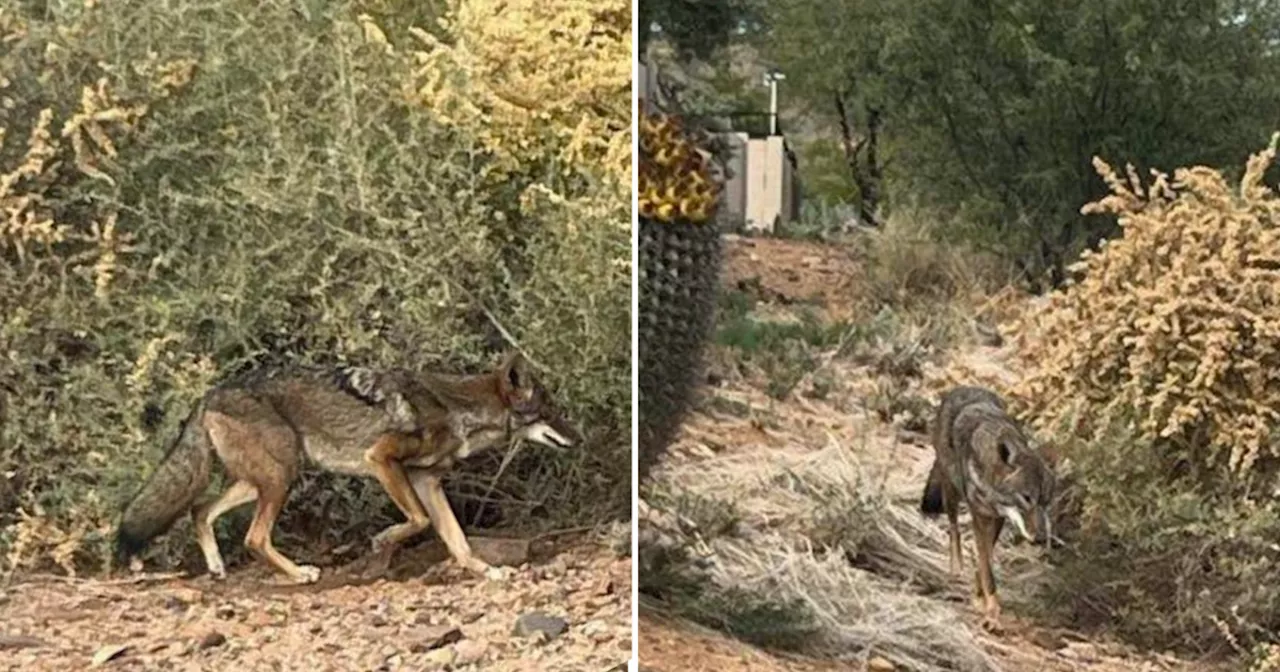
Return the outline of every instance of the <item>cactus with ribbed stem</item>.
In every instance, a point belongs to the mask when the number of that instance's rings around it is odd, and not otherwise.
[[[702,368],[702,356],[713,323],[720,258],[720,235],[714,220],[721,192],[719,181],[713,174],[710,146],[705,134],[689,128],[677,115],[640,113],[639,231],[639,294],[640,416],[639,463],[640,479],[644,478],[661,453],[667,448],[687,411]]]

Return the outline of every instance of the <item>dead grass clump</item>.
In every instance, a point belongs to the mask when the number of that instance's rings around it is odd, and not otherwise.
[[[696,492],[699,501],[717,500],[733,506],[735,526],[710,535],[676,507],[642,520],[641,592],[657,599],[660,607],[767,647],[788,649],[854,663],[877,655],[912,670],[996,670],[996,665],[948,603],[923,596],[930,593],[946,592],[959,599],[966,589],[947,574],[945,550],[939,531],[918,515],[911,500],[897,501],[867,477],[846,449],[833,443],[819,450],[785,451],[768,457],[725,458],[689,464],[669,463],[655,475],[648,498],[663,507],[678,506],[681,497]],[[652,559],[665,554],[665,574],[650,574]],[[759,617],[767,613],[773,633],[759,631]],[[665,518],[660,534],[649,521]]]
[[[945,304],[990,293],[1009,283],[1012,274],[1003,268],[995,255],[982,252],[965,243],[949,240],[943,236],[940,215],[922,209],[900,208],[888,217],[881,228],[860,230],[854,239],[864,252],[865,284],[861,288],[871,305],[910,308]]]

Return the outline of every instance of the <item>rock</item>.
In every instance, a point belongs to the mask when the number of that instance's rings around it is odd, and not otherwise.
[[[472,640],[468,639],[456,643],[453,647],[456,653],[455,665],[466,665],[481,662],[488,650],[488,646],[487,642],[480,640]]]
[[[215,615],[219,618],[226,620],[233,618],[236,614],[235,608],[231,605],[225,604],[218,607],[215,611]]]
[[[1081,663],[1093,663],[1099,661],[1099,655],[1097,649],[1093,644],[1087,643],[1074,643],[1060,649],[1059,655]]]
[[[449,666],[453,664],[456,658],[456,654],[454,650],[446,647],[433,650],[427,653],[424,658],[429,667],[437,669]]]
[[[370,623],[375,627],[385,627],[388,623],[388,619],[383,614],[379,613],[374,613],[370,619]]]
[[[1027,638],[1033,643],[1041,648],[1056,651],[1068,646],[1066,642],[1061,636],[1054,632],[1047,630],[1036,630]]]
[[[530,550],[530,540],[515,538],[483,537],[468,537],[473,554],[491,565],[517,567],[528,562]]]
[[[410,650],[415,653],[421,653],[439,649],[463,639],[463,633],[459,628],[452,626],[419,626],[408,631],[404,638],[411,642]]]
[[[593,642],[601,643],[612,638],[613,634],[608,624],[601,620],[596,619],[587,622],[582,628],[582,634]]]
[[[512,633],[514,637],[528,637],[533,636],[537,633],[542,633],[549,639],[557,637],[565,632],[568,627],[567,623],[564,619],[552,616],[543,612],[530,612],[518,617]]]
[[[0,634],[0,650],[11,649],[36,648],[48,646],[48,643],[33,637],[22,635],[14,635]]]
[[[416,625],[437,626],[441,625],[441,619],[438,613],[434,611],[416,611],[412,622]]]
[[[130,648],[128,644],[121,645],[108,645],[101,648],[95,653],[91,660],[91,666],[96,667],[101,666],[110,661],[117,658]]]
[[[894,664],[885,658],[878,656],[874,656],[868,660],[867,669],[874,672],[893,672],[896,668]]]
[[[226,643],[227,639],[222,633],[215,631],[211,631],[203,636],[200,641],[198,647],[201,650],[218,647]]]

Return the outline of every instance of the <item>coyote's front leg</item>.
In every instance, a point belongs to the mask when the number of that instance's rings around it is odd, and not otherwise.
[[[440,477],[426,469],[414,469],[410,473],[413,489],[424,504],[437,532],[447,547],[451,555],[459,565],[490,580],[502,580],[508,577],[509,573],[506,569],[494,567],[474,555],[466,538],[447,500]]]
[[[416,438],[392,434],[388,434],[379,438],[365,454],[365,458],[375,476],[396,505],[407,518],[406,522],[392,525],[375,535],[372,541],[372,550],[375,556],[369,573],[380,574],[388,569],[392,555],[401,543],[424,530],[431,524],[428,514],[410,482],[400,461],[407,442],[417,441]]]

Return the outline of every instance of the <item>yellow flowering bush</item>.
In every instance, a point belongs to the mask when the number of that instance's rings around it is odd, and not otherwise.
[[[1266,647],[1280,622],[1280,591],[1273,582],[1280,514],[1275,498],[1279,451],[1275,431],[1280,415],[1280,200],[1263,179],[1276,156],[1279,133],[1267,148],[1250,158],[1238,183],[1233,185],[1218,171],[1200,166],[1159,173],[1145,186],[1131,166],[1123,177],[1098,158],[1094,164],[1111,192],[1083,211],[1118,215],[1121,233],[1086,255],[1072,268],[1076,279],[1016,322],[1014,335],[1028,373],[1007,390],[1018,413],[1063,447],[1071,465],[1069,501],[1073,502],[1069,550],[1059,558],[1046,601],[1071,619],[1104,613],[1112,632],[1146,646],[1191,649]]]
[[[1020,331],[1033,368],[1013,393],[1024,402],[1025,412],[1044,428],[1071,420],[1083,438],[1093,438],[1117,421],[1131,421],[1139,439],[1168,442],[1205,467],[1246,473],[1259,459],[1280,456],[1272,431],[1280,422],[1280,234],[1280,200],[1262,177],[1276,156],[1275,140],[1267,149],[1250,158],[1240,184],[1235,189],[1216,171],[1206,167],[1178,169],[1171,178],[1160,173],[1144,188],[1131,166],[1127,182],[1098,158],[1094,164],[1112,192],[1083,211],[1119,215],[1122,235],[1087,253],[1070,269],[1080,277],[1072,285],[1050,296],[1045,306],[1028,317]]]
[[[407,95],[443,124],[467,131],[496,161],[485,167],[486,177],[501,179],[510,172],[529,171],[529,163],[554,158],[562,176],[589,175],[629,190],[631,179],[630,96],[632,60],[629,2],[614,0],[452,0],[450,16],[441,20],[439,28],[450,38],[446,41],[421,28],[412,30],[422,47],[413,54],[416,65]]]

